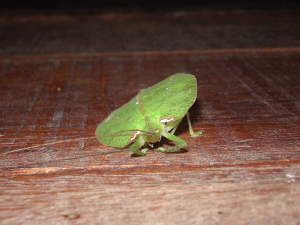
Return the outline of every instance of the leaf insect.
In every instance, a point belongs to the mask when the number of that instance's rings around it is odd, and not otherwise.
[[[176,73],[156,84],[145,89],[140,90],[138,94],[127,103],[114,111],[103,121],[97,127],[95,133],[97,140],[104,145],[120,148],[128,148],[134,155],[139,156],[145,155],[150,147],[153,147],[153,143],[159,142],[163,137],[176,144],[168,148],[159,147],[155,151],[162,152],[172,152],[178,150],[187,146],[187,142],[181,138],[174,135],[176,129],[186,114],[191,137],[197,137],[202,132],[194,132],[192,128],[188,111],[195,101],[197,97],[197,81],[195,75],[180,73]]]

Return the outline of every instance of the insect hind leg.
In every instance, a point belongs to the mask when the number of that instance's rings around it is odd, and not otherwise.
[[[173,141],[176,145],[172,147],[166,148],[160,147],[156,149],[156,151],[161,152],[172,152],[178,150],[187,146],[187,145],[186,141],[176,136],[171,133],[165,132],[163,132],[162,136],[163,136],[169,140]]]
[[[202,134],[204,132],[200,131],[194,132],[193,128],[192,127],[190,118],[189,113],[190,112],[187,112],[186,117],[187,117],[187,121],[190,135],[192,136],[190,137],[196,137]]]

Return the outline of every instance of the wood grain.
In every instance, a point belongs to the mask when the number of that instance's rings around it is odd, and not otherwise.
[[[234,222],[264,224],[272,217],[275,225],[287,220],[298,222],[300,145],[299,124],[299,52],[257,53],[242,54],[179,54],[159,55],[78,57],[71,60],[60,58],[4,62],[1,65],[1,166],[2,170],[1,217],[5,224],[15,224],[21,217],[25,225],[34,221],[37,225],[46,219],[51,223],[86,223],[90,221],[112,224],[124,223],[133,224],[173,223],[180,224],[198,224],[200,220],[207,224],[228,223]],[[128,100],[141,88],[146,87],[177,71],[187,71],[195,74],[199,81],[199,99],[191,111],[195,129],[204,130],[204,135],[196,139],[189,138],[185,124],[179,130],[180,135],[189,141],[187,152],[173,154],[163,154],[151,152],[145,157],[131,158],[127,151],[119,151],[102,146],[93,139],[73,139],[92,136],[96,125],[111,111]],[[9,154],[4,154],[17,149],[63,140],[55,145],[43,146]]]
[[[82,52],[68,52],[67,47],[53,53],[41,49],[34,54],[32,49],[15,55],[6,48],[0,60],[0,224],[162,224],[288,224],[299,225],[300,201],[300,79],[300,49],[292,46],[263,47],[253,44],[256,48],[226,48],[226,44],[219,48],[190,50],[186,48],[167,50],[143,49],[108,51]],[[194,128],[205,132],[198,138],[190,138],[185,120],[176,133],[190,144],[184,151],[167,154],[150,151],[146,157],[130,157],[129,152],[104,146],[98,143],[93,137],[96,125],[112,111],[127,101],[142,88],[149,86],[176,72],[187,72],[195,74],[198,80],[198,100],[190,111]]]
[[[300,9],[290,10],[212,10],[155,12],[144,13],[137,12],[125,13],[69,13],[49,15],[30,15],[0,16],[0,41],[1,45],[0,52],[1,56],[13,55],[36,54],[81,53],[136,51],[163,50],[182,50],[236,48],[253,48],[296,47],[300,45],[300,29],[298,25],[300,21]]]

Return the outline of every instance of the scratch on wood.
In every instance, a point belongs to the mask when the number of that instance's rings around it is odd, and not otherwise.
[[[56,144],[68,142],[80,140],[93,139],[96,137],[94,136],[89,137],[77,138],[76,138],[64,140],[48,143],[38,145],[34,146],[33,146],[22,148],[16,149],[2,154],[10,154],[20,152],[27,150],[30,150],[36,148],[52,145],[55,145]],[[82,147],[82,142],[81,145]]]
[[[275,169],[286,165],[290,166],[294,164],[294,165],[298,167],[300,161],[298,160],[290,161],[283,160],[279,161],[263,161],[244,164],[233,164],[211,165],[198,165],[189,163],[185,164],[172,164],[172,167],[168,164],[160,164],[162,163],[153,164],[149,167],[142,165],[131,164],[109,165],[102,165],[83,167],[79,166],[51,167],[39,167],[20,169],[9,169],[0,171],[0,176],[6,176],[10,175],[17,176],[36,175],[49,174],[62,174],[66,173],[69,175],[72,173],[87,173],[85,172],[93,173],[108,174],[115,173],[119,174],[123,172],[127,174],[130,173],[136,173],[140,172],[145,173],[158,173],[172,171],[172,172],[181,171],[217,171],[244,170],[247,168],[256,168],[271,169]],[[289,179],[295,179],[295,176],[291,175],[284,176]]]

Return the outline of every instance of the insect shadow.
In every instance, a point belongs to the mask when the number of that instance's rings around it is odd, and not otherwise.
[[[147,146],[149,149],[149,151],[154,151],[158,148],[164,146],[169,146],[171,147],[176,145],[165,138],[163,136],[161,140],[162,141],[155,143],[153,143],[152,146]],[[179,154],[188,152],[189,151],[184,148],[182,148],[176,151],[168,152],[164,153],[166,154]],[[131,157],[142,157],[141,155],[135,154],[131,154]]]

